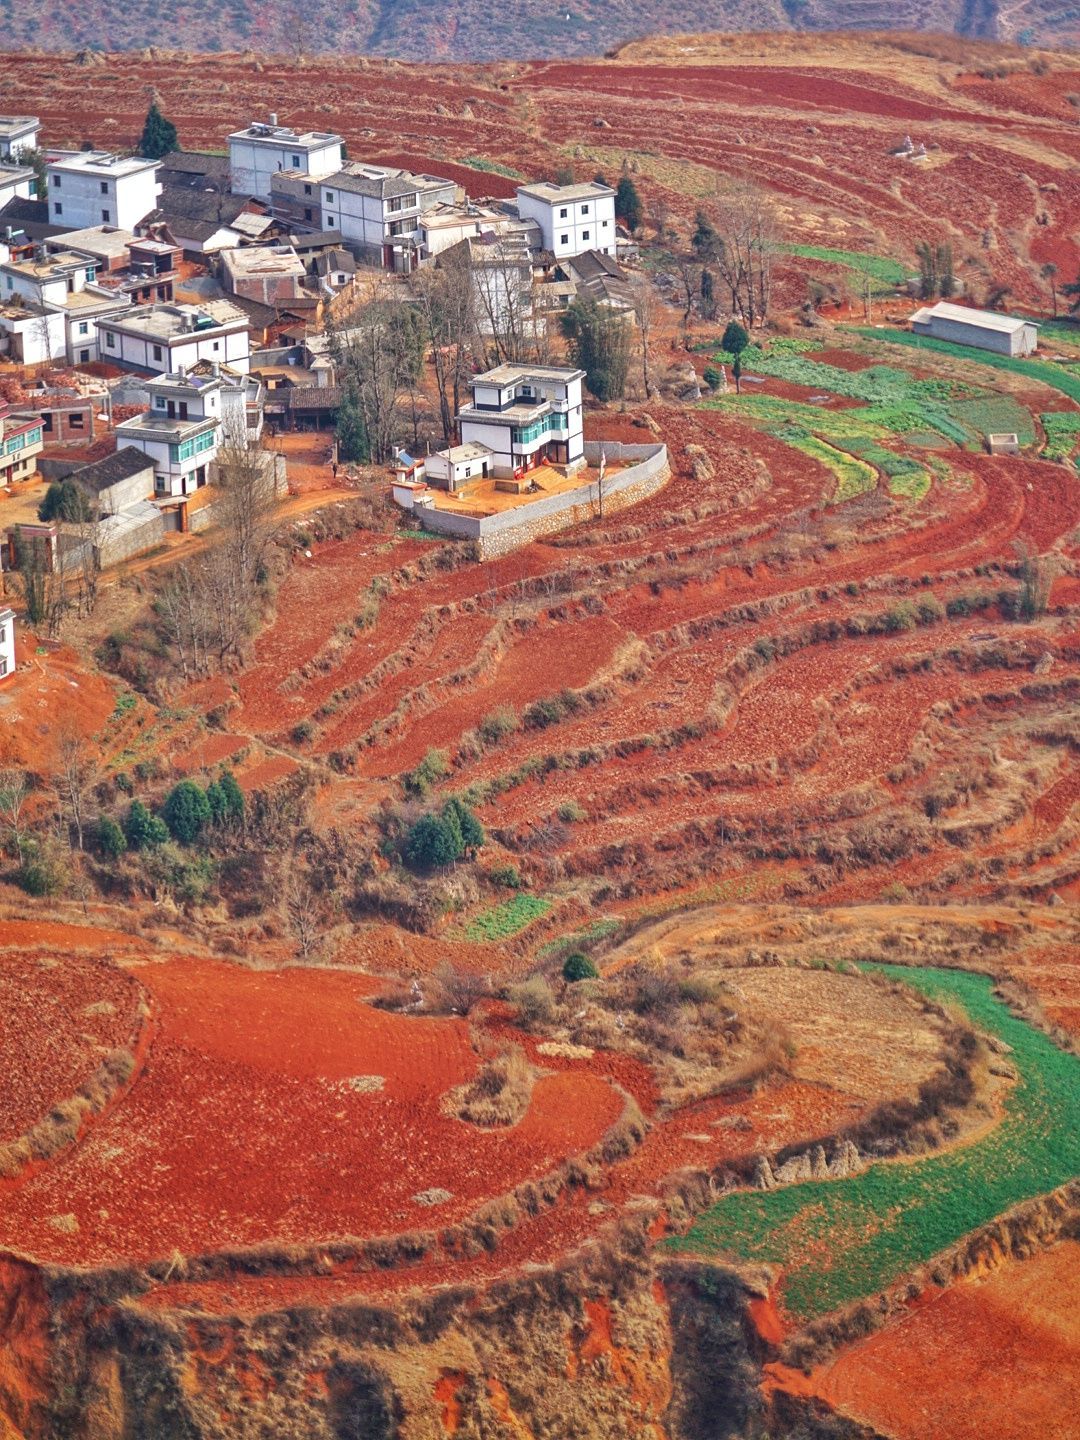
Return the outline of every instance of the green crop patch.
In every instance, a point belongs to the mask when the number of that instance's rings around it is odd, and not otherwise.
[[[897,329],[880,329],[853,327],[853,333],[880,342],[949,355],[972,363],[1010,372],[1043,383],[1080,403],[1080,376],[1053,361],[1028,359],[1003,355]]]
[[[812,435],[804,435],[787,440],[792,447],[822,463],[836,478],[837,486],[832,499],[834,503],[842,503],[875,488],[878,476],[872,465]]]
[[[1046,437],[1046,441],[1043,451],[1044,458],[1054,461],[1063,461],[1072,457],[1080,444],[1080,412],[1051,412],[1043,414],[1040,418]]]
[[[664,1242],[673,1251],[722,1255],[782,1267],[782,1304],[796,1319],[804,1322],[876,1293],[1017,1204],[1057,1188],[1080,1174],[1080,1058],[1059,1048],[994,997],[989,976],[964,971],[866,965],[908,985],[936,1001],[962,1008],[975,1026],[1007,1043],[1018,1078],[1008,1095],[1000,1123],[979,1139],[919,1160],[881,1161],[849,1179],[811,1181],[767,1192],[734,1191],[701,1215],[687,1234]]]
[[[978,435],[984,437],[993,433],[1016,433],[1019,443],[1026,446],[1034,443],[1036,436],[1031,414],[1012,395],[997,395],[953,402],[949,411],[957,421]]]
[[[899,262],[884,256],[802,244],[788,244],[783,247],[786,252],[794,257],[813,260],[853,270],[878,282],[880,286],[890,289],[905,283],[909,271]]]
[[[492,942],[512,937],[549,912],[553,902],[547,898],[523,894],[519,894],[476,915],[464,928],[465,938],[471,941]]]

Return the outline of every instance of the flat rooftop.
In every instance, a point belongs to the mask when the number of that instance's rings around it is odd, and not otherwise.
[[[217,301],[201,307],[186,305],[159,304],[134,307],[131,312],[110,322],[126,330],[157,340],[167,341],[191,334],[204,334],[214,329],[230,326],[248,329],[249,322],[243,312],[225,302]]]
[[[302,276],[306,274],[304,263],[291,246],[275,245],[271,246],[248,246],[224,251],[222,259],[225,266],[235,276],[284,275]]]
[[[87,268],[90,257],[64,249],[50,252],[44,260],[33,258],[5,262],[2,267],[5,272],[11,272],[37,280],[62,279],[71,270]]]
[[[18,138],[29,131],[39,129],[40,123],[37,117],[1,115],[0,120],[0,139],[9,139]]]
[[[35,173],[32,168],[10,163],[3,160],[0,164],[0,188],[20,183],[34,177]]]
[[[538,182],[518,187],[517,193],[540,199],[551,204],[563,202],[574,202],[615,195],[615,190],[610,186],[594,181],[560,186],[551,182]]]
[[[568,383],[575,379],[584,378],[584,370],[562,367],[509,363],[505,363],[472,377],[471,384],[485,384],[497,386],[506,386],[532,379]]]
[[[253,122],[248,126],[229,135],[229,141],[262,143],[280,147],[292,145],[306,150],[322,148],[333,143],[343,144],[342,136],[334,132],[321,132],[317,131],[299,132],[290,127],[260,122]]]
[[[126,257],[129,245],[135,240],[133,232],[112,226],[102,225],[66,232],[47,243],[49,250],[59,252],[61,248],[65,251],[75,250],[98,256],[114,259]]]
[[[597,467],[587,465],[569,473],[562,467],[540,466],[530,474],[538,489],[520,494],[496,489],[496,479],[491,476],[468,481],[452,493],[431,487],[436,510],[468,515],[480,518],[525,506],[552,495],[562,494],[589,484],[597,484],[599,472]],[[608,479],[624,467],[617,463],[606,466],[605,475]],[[415,513],[422,516],[422,508]]]
[[[48,160],[48,169],[113,178],[129,176],[149,170],[156,171],[160,162],[139,157],[102,152],[80,152]]]

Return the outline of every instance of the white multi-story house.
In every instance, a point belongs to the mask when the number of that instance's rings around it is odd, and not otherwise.
[[[10,405],[0,403],[0,485],[9,485],[13,482],[30,478],[37,471],[36,458],[44,446],[43,423],[40,415],[13,410]]]
[[[227,364],[243,374],[248,372],[250,361],[250,320],[242,311],[227,301],[217,300],[198,306],[182,304],[158,304],[134,307],[125,314],[98,322],[99,352],[102,359],[121,366],[157,374],[174,374],[181,368],[189,368],[201,360]]]
[[[0,206],[6,205],[8,201],[16,198],[35,199],[36,185],[35,173],[32,168],[5,161],[0,163]]]
[[[216,457],[222,438],[222,381],[219,376],[189,376],[182,370],[158,377],[146,384],[151,407],[141,414],[116,425],[117,447],[133,446],[154,461],[154,492],[156,497],[178,497],[190,494],[207,482],[209,466]]]
[[[291,171],[318,177],[340,170],[343,163],[343,139],[335,133],[312,131],[302,133],[278,124],[276,114],[271,114],[268,123],[255,122],[229,136],[230,185],[232,193],[270,199],[272,177],[280,171]]]
[[[554,367],[512,364],[503,364],[472,379],[473,400],[459,412],[458,419],[462,446],[477,443],[487,446],[491,453],[490,473],[498,478],[519,477],[543,464],[555,464],[575,469],[584,463],[582,404],[583,370]]]
[[[0,678],[6,677],[14,673],[16,666],[15,633],[15,616],[11,607],[5,606],[0,609]]]
[[[63,316],[62,335],[55,335],[55,325],[50,330],[51,353],[41,359],[65,360],[74,365],[98,360],[97,324],[100,320],[124,314],[131,308],[130,298],[125,294],[103,288],[95,283],[98,263],[93,257],[73,251],[58,250],[45,254],[42,247],[34,258],[0,263],[0,296],[5,300],[24,300]],[[40,338],[44,344],[45,329],[42,325]]]
[[[20,116],[0,116],[0,159],[17,161],[25,151],[37,149],[40,123],[36,117]]]
[[[157,178],[160,162],[131,156],[91,151],[64,155],[47,163],[48,218],[50,223],[75,230],[105,224],[132,231],[157,206],[162,187]]]
[[[414,267],[421,212],[437,205],[453,204],[458,191],[455,182],[384,166],[352,164],[323,180],[320,187],[321,226],[324,231],[338,231],[344,241],[363,248],[369,261],[407,273]]]
[[[615,190],[599,181],[561,186],[546,182],[517,187],[517,202],[520,218],[535,220],[540,227],[544,249],[560,259],[593,250],[612,255],[616,254]]]

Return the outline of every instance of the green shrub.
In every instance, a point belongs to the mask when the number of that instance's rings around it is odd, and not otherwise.
[[[886,613],[884,619],[884,627],[887,633],[896,633],[913,630],[917,623],[917,613],[914,605],[909,601],[902,601]]]
[[[534,729],[543,729],[558,723],[561,719],[563,714],[563,708],[558,699],[554,697],[546,697],[538,700],[528,707],[524,716],[524,721],[527,728]]]
[[[446,802],[441,813],[441,819],[451,830],[459,847],[458,855],[477,851],[483,846],[485,838],[483,827],[473,811],[457,796],[453,796]]]
[[[722,372],[714,366],[708,366],[704,368],[703,377],[706,385],[710,391],[715,392],[720,388],[723,379]]]
[[[26,893],[36,898],[54,897],[62,892],[67,882],[67,870],[62,860],[51,846],[42,846],[32,839],[24,842],[22,863],[17,873],[17,880]]]
[[[503,888],[515,890],[520,890],[524,883],[520,872],[515,865],[509,864],[508,865],[493,867],[486,873],[486,877],[491,884]]]
[[[555,1010],[555,996],[550,984],[543,976],[536,975],[511,987],[508,993],[509,1000],[516,1008],[519,1020],[526,1025],[542,1025],[551,1020]]]
[[[141,800],[135,799],[131,803],[123,828],[128,847],[136,851],[157,847],[165,843],[169,837],[168,829],[163,820],[151,814]]]
[[[103,816],[98,819],[94,834],[94,842],[101,855],[111,859],[117,858],[127,850],[127,843],[124,833],[119,824],[112,817]]]
[[[291,737],[294,743],[302,744],[311,740],[315,733],[315,726],[311,719],[304,719],[296,724],[291,731]]]
[[[567,982],[574,983],[589,979],[598,978],[599,974],[598,968],[592,960],[581,952],[574,952],[567,957],[562,968],[562,976]]]
[[[587,812],[575,799],[561,803],[557,810],[558,818],[565,823],[571,823],[583,821],[587,818]]]
[[[404,774],[402,778],[402,783],[406,793],[422,799],[427,796],[433,785],[450,773],[449,756],[445,750],[430,748],[424,757],[413,770]]]
[[[428,870],[445,867],[455,862],[462,853],[462,838],[460,833],[438,816],[428,814],[420,817],[411,827],[406,837],[403,854],[407,864],[417,870]]]
[[[206,794],[194,781],[185,780],[178,783],[169,793],[162,808],[162,817],[171,835],[181,843],[190,845],[196,841],[212,817],[211,806]]]
[[[480,737],[486,745],[495,745],[518,729],[520,723],[514,708],[508,705],[502,705],[482,719],[477,728]]]

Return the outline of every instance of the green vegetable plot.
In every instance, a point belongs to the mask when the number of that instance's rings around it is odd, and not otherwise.
[[[1026,359],[998,354],[955,343],[896,329],[878,329],[854,327],[854,333],[869,339],[951,355],[969,362],[1011,372],[1045,384],[1080,403],[1080,374],[1051,361]]]
[[[872,1295],[1016,1204],[1059,1187],[1080,1173],[1080,1058],[1063,1051],[993,997],[990,977],[963,971],[874,966],[938,1001],[962,1006],[976,1027],[1007,1042],[1019,1078],[1006,1100],[1004,1117],[987,1136],[921,1160],[880,1162],[853,1178],[807,1182],[768,1192],[733,1192],[703,1214],[686,1235],[665,1242],[672,1251],[725,1255],[782,1266],[782,1303],[803,1322]]]
[[[787,253],[799,258],[810,259],[851,269],[869,277],[885,288],[893,288],[904,283],[909,272],[901,263],[886,257],[810,245],[790,244],[783,247]]]
[[[519,894],[476,915],[465,927],[465,937],[472,941],[497,941],[517,934],[550,910],[552,902],[545,898],[523,894]]]

